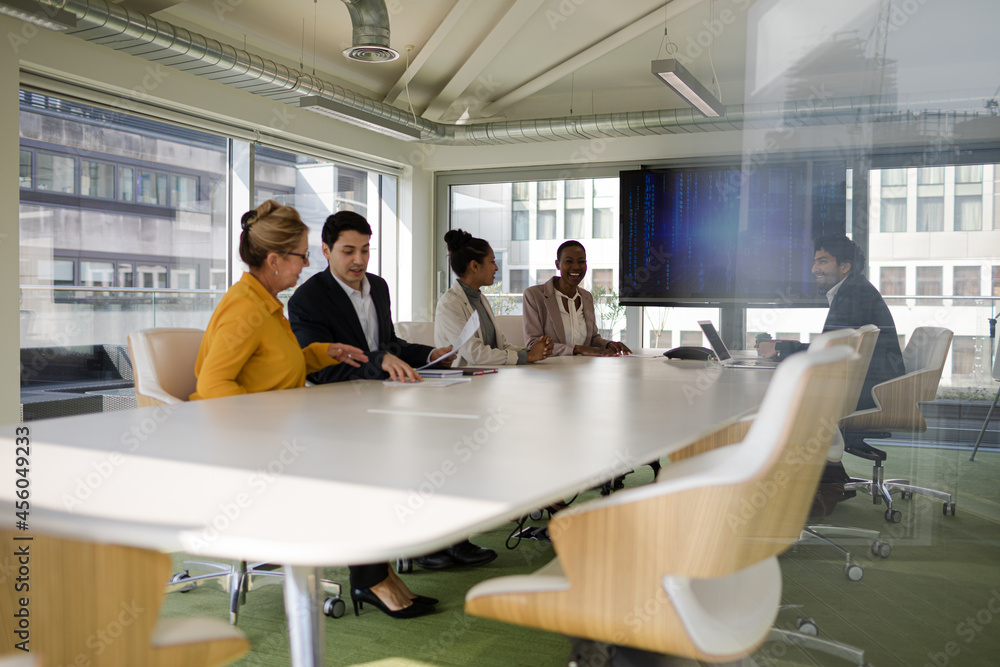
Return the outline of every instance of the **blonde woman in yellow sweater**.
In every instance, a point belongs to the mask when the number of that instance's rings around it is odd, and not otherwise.
[[[303,268],[308,265],[308,229],[294,208],[269,200],[243,216],[239,255],[251,269],[225,295],[212,315],[200,348],[195,367],[197,386],[191,400],[205,399],[304,386],[307,374],[337,363],[345,363],[356,367],[369,360],[363,350],[346,344],[319,342],[300,348],[276,294],[295,285]],[[411,618],[432,612],[437,599],[414,595],[385,563],[350,567],[351,592],[356,614],[361,603],[366,602],[395,618]]]

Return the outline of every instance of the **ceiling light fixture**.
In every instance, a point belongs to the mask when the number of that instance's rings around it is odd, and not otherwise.
[[[422,133],[417,129],[359,109],[318,96],[307,96],[299,99],[298,104],[299,108],[305,109],[324,115],[370,130],[395,138],[410,141],[420,139]]]
[[[0,4],[0,14],[4,14],[41,27],[56,31],[62,31],[77,28],[77,18],[74,13],[48,5],[41,5],[31,0],[3,0]]]
[[[725,107],[699,82],[695,76],[675,59],[652,60],[651,67],[651,72],[674,90],[705,116],[713,118],[725,116]]]

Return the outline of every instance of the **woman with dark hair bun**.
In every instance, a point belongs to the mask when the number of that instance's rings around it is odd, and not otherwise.
[[[492,366],[503,365],[521,365],[545,359],[552,353],[552,340],[547,336],[542,336],[528,348],[519,348],[508,344],[498,327],[488,301],[481,295],[480,288],[494,284],[497,267],[494,253],[488,242],[457,229],[448,231],[444,238],[448,248],[451,267],[457,277],[453,285],[439,300],[435,320],[435,346],[442,347],[453,344],[473,312],[479,312],[480,325],[473,337],[458,352],[455,366],[478,365]]]

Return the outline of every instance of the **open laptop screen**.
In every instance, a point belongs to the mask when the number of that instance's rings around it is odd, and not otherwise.
[[[710,345],[714,351],[720,362],[730,359],[731,355],[712,322],[707,320],[698,322],[704,334],[708,340]]]

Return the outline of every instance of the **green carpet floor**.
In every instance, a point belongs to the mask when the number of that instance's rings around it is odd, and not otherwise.
[[[850,582],[843,573],[843,562],[833,551],[816,546],[798,547],[781,558],[784,580],[783,602],[797,605],[818,624],[821,636],[865,648],[867,661],[875,667],[993,667],[1000,664],[1000,452],[984,451],[970,464],[967,451],[890,447],[886,477],[899,476],[956,493],[957,516],[943,516],[940,502],[920,496],[896,504],[904,512],[901,524],[886,524],[882,506],[874,507],[868,495],[840,504],[825,522],[876,529],[892,547],[892,556],[884,560],[870,556],[866,542],[850,545],[855,560],[865,569],[862,581]],[[341,619],[325,619],[327,665],[495,667],[564,665],[571,644],[564,637],[464,615],[463,593],[476,582],[493,576],[532,572],[553,557],[549,544],[524,541],[513,551],[504,546],[513,523],[474,539],[475,543],[498,550],[499,559],[484,567],[431,572],[418,569],[404,578],[414,591],[442,599],[438,614],[400,622],[367,607],[358,618],[351,610]],[[265,586],[251,593],[240,615],[239,626],[252,644],[251,654],[235,664],[241,667],[285,666],[290,664],[281,586]],[[163,616],[200,615],[226,618],[227,597],[217,590],[206,589],[167,596]],[[846,665],[844,661],[781,643],[767,643],[753,656],[757,665]],[[845,462],[852,475],[870,473],[867,462],[847,456]],[[649,467],[627,477],[628,486],[651,482]],[[327,578],[347,582],[346,568],[329,568]],[[793,628],[798,615],[782,612],[778,625]],[[184,555],[177,554],[174,561],[179,568]]]

